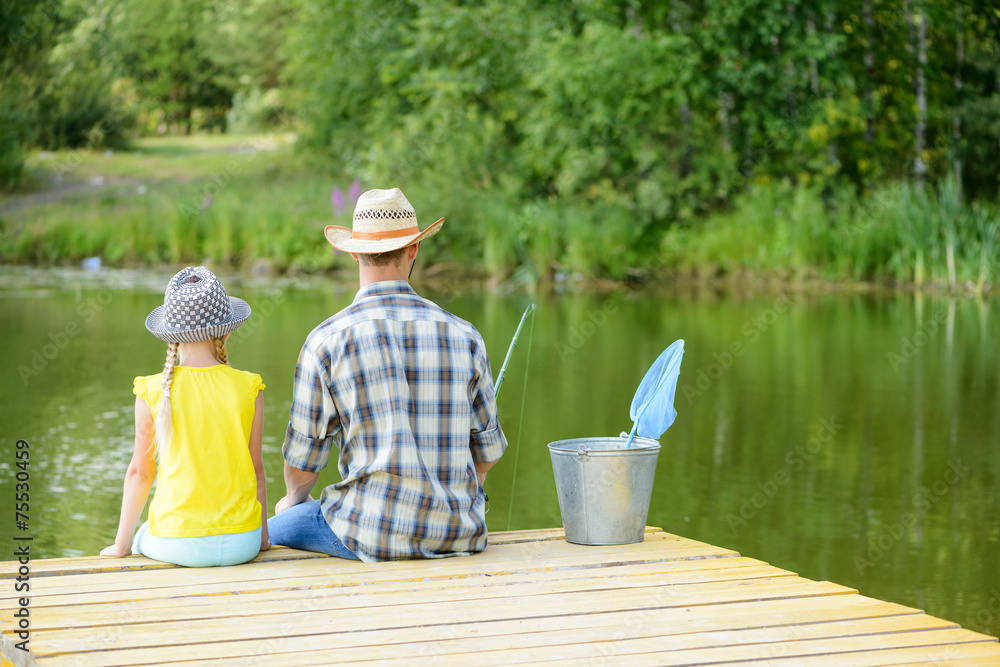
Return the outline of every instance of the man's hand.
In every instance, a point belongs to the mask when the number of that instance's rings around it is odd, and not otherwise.
[[[275,515],[276,515],[298,504],[300,504],[291,501],[287,495],[277,501],[275,508]],[[310,494],[303,502],[312,501],[315,499]]]
[[[319,476],[319,472],[308,472],[292,467],[285,461],[283,469],[283,474],[286,485],[286,495],[274,506],[276,515],[298,504],[314,500],[310,493]]]
[[[484,488],[485,480],[488,471],[496,464],[496,460],[491,462],[475,462],[474,465],[480,488]]]
[[[279,514],[284,511],[295,505],[289,500],[287,495],[281,498],[276,504],[275,509],[275,515]]]

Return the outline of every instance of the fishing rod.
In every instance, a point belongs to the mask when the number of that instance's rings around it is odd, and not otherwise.
[[[501,367],[495,387],[495,394],[498,394],[501,386],[505,377],[506,370],[524,323],[528,316],[536,307],[535,303],[530,303],[526,308],[521,318]]]
[[[524,408],[527,388],[528,364],[530,359],[532,332],[533,334],[534,317],[532,316],[528,342],[528,360],[526,358],[524,383],[518,428],[517,438],[514,449],[514,460],[507,520],[507,530],[510,530],[512,512],[519,454],[519,448],[524,415]],[[495,395],[498,395],[506,374],[506,370],[521,331],[526,320],[536,307],[535,303],[530,303],[522,315],[498,375],[495,387]],[[487,508],[490,497],[486,494]]]

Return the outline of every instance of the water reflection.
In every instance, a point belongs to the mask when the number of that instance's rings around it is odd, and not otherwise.
[[[1000,335],[994,324],[998,303],[915,295],[747,294],[702,291],[558,296],[538,299],[511,528],[551,527],[561,522],[546,443],[563,438],[614,435],[632,426],[628,414],[632,394],[649,365],[669,342],[684,337],[687,347],[677,397],[678,419],[663,440],[648,524],[723,546],[814,578],[856,587],[864,594],[912,605],[982,631],[1000,635],[1000,378],[995,357]],[[32,524],[39,556],[94,554],[114,537],[123,479],[132,446],[133,376],[159,371],[164,347],[143,329],[144,316],[160,302],[168,275],[126,274],[122,282],[79,284],[75,275],[0,274],[0,338],[8,359],[1,386],[0,494],[10,498],[13,440],[26,437],[32,444]],[[260,373],[267,383],[264,446],[271,505],[283,494],[280,448],[289,409],[292,374],[299,347],[310,329],[353,299],[354,286],[247,284],[228,279],[229,292],[246,298],[258,313],[230,347],[233,365]],[[464,291],[449,285],[436,295],[456,314],[475,323],[485,337],[496,372],[528,298]],[[513,446],[518,431],[527,336],[522,336],[500,402],[501,418]],[[508,455],[489,476],[490,530],[505,530],[514,457]],[[46,363],[36,374],[21,372],[39,352]],[[320,483],[336,481],[335,469],[323,472]],[[0,523],[0,537],[7,540],[12,527]],[[61,339],[75,322],[80,332]]]

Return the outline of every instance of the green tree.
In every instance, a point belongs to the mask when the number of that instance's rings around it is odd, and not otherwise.
[[[39,146],[49,149],[68,147],[106,147],[125,148],[134,129],[137,95],[127,79],[122,78],[121,58],[113,50],[108,28],[115,5],[102,3],[93,4],[84,0],[65,0],[61,8],[67,19],[67,27],[48,55],[48,72],[39,96],[36,119],[36,141]]]
[[[33,120],[48,71],[47,58],[66,22],[61,14],[58,2],[39,3],[28,0],[5,0],[0,6],[0,77],[0,188],[15,188],[22,180],[25,152],[35,138]]]
[[[207,0],[122,0],[113,15],[110,31],[114,51],[121,59],[123,70],[134,79],[147,108],[157,114],[167,126],[178,126],[188,133],[197,127],[221,126],[232,97],[234,75],[212,59],[212,44],[224,26],[219,20],[220,4]]]

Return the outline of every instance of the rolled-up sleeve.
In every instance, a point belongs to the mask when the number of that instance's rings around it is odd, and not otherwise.
[[[475,376],[472,388],[473,425],[471,433],[470,448],[474,462],[491,462],[500,459],[508,445],[499,423],[494,385],[485,348],[480,340],[473,350]]]
[[[328,462],[340,421],[331,395],[328,369],[309,348],[307,342],[300,353],[295,372],[291,410],[282,452],[285,459],[290,466],[308,472],[315,472],[325,468]]]

